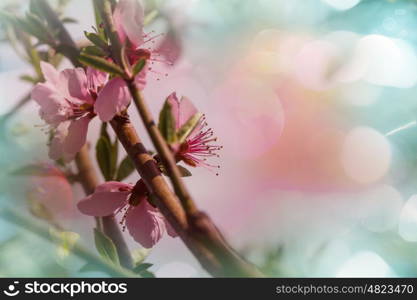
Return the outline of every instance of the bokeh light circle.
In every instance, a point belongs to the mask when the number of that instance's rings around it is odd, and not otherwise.
[[[417,195],[413,195],[405,204],[401,212],[399,223],[398,231],[400,236],[405,240],[411,242],[417,242]]]
[[[391,161],[391,148],[389,143],[385,136],[372,128],[359,126],[353,129],[348,133],[345,139],[341,155],[341,160],[345,173],[352,179],[357,182],[364,184],[368,184],[376,181],[383,177],[389,169]]]

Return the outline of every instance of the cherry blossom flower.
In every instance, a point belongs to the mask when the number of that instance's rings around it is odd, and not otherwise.
[[[121,78],[115,78],[108,82],[108,75],[100,71],[88,67],[86,72],[82,68],[66,69],[60,72],[55,69],[51,64],[45,62],[41,62],[41,68],[46,82],[36,84],[32,92],[32,98],[37,102],[40,107],[39,113],[41,117],[51,128],[53,135],[50,145],[49,156],[53,159],[63,158],[67,161],[71,160],[80,149],[85,144],[89,122],[98,114],[101,119],[107,121],[113,118],[115,114],[126,108],[130,101],[130,95],[128,90]]]
[[[146,248],[152,248],[162,237],[166,233],[172,237],[176,237],[177,235],[170,225],[159,211],[148,202],[147,195],[147,189],[143,181],[139,180],[135,186],[115,181],[106,182],[96,187],[95,192],[82,200],[77,205],[80,211],[87,215],[101,217],[116,214],[120,212],[124,212],[121,222],[124,226],[123,229],[127,228],[132,238]]]
[[[17,170],[15,174],[22,176],[29,176],[27,184],[26,194],[30,210],[36,216],[51,221],[56,217],[63,219],[73,217],[74,213],[73,198],[73,194],[71,185],[67,178],[66,174],[58,167],[51,163],[42,161],[27,165]]]
[[[160,75],[162,74],[154,70],[150,65],[152,65],[157,62],[172,64],[161,58],[162,54],[157,51],[152,49],[150,46],[146,47],[147,43],[154,43],[156,38],[157,38],[164,34],[153,35],[144,33],[144,8],[140,1],[134,0],[120,0],[115,7],[113,14],[113,20],[119,37],[122,43],[126,45],[126,55],[131,65],[133,65],[141,59],[145,59],[147,63],[143,70],[134,78],[140,90],[146,85],[146,75],[147,71],[153,72]]]
[[[184,161],[184,163],[193,167],[202,166],[211,170],[214,168],[220,168],[220,166],[207,163],[207,159],[210,157],[220,157],[216,152],[223,147],[213,143],[217,141],[217,140],[211,127],[206,129],[207,124],[205,116],[199,112],[187,97],[178,98],[175,92],[168,96],[166,101],[170,105],[175,125],[175,130],[179,139],[178,141],[170,145],[174,152],[177,161]],[[189,123],[190,129],[184,130],[184,126],[188,126],[187,123]],[[189,122],[193,119],[196,120],[190,124]],[[183,136],[181,135],[185,132]]]

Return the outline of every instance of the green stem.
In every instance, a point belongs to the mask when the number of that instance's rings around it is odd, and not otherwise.
[[[73,246],[72,251],[75,255],[96,267],[97,269],[115,277],[138,277],[138,275],[134,273],[129,270],[116,265],[112,264],[98,256],[93,253],[86,248],[81,245],[78,242]],[[43,226],[20,214],[10,209],[6,209],[2,208],[4,209],[0,209],[0,215],[3,219],[32,233],[48,241],[51,241],[51,236],[49,230]]]

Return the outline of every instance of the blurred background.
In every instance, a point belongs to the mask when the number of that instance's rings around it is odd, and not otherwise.
[[[216,162],[221,166],[219,177],[206,169],[192,169],[193,176],[185,180],[199,206],[209,213],[235,247],[270,276],[303,277],[358,277],[417,276],[417,98],[417,1],[411,0],[165,0],[144,1],[146,9],[154,15],[145,31],[166,34],[154,42],[175,65],[158,64],[153,68],[167,77],[151,72],[144,94],[156,116],[166,96],[173,91],[189,97],[206,116],[224,148]],[[0,206],[10,207],[30,217],[28,203],[34,199],[46,205],[68,229],[78,234],[82,242],[93,250],[93,219],[79,213],[74,204],[84,196],[79,186],[72,188],[62,176],[45,176],[40,178],[10,175],[15,169],[33,162],[48,162],[45,134],[34,103],[29,102],[16,114],[2,121],[0,149]],[[103,273],[79,271],[85,263],[81,259],[63,254],[61,247],[0,219],[0,276],[107,276]],[[150,269],[158,277],[185,277],[208,276],[179,239],[165,238],[147,254],[146,261],[154,264]],[[31,89],[31,84],[19,79],[22,75],[34,73],[8,43],[0,43],[0,114],[6,114]],[[76,41],[85,40],[83,30],[90,31],[95,22],[91,1],[50,1],[61,8],[68,20],[67,27]],[[28,1],[2,1],[2,6],[13,5],[20,12],[27,11]],[[147,145],[151,145],[136,113],[131,110],[135,124]],[[98,135],[99,124],[96,119],[88,136],[93,146]],[[141,248],[125,233],[132,249]],[[126,181],[133,183],[139,178],[132,174]],[[70,67],[65,60],[59,68]]]

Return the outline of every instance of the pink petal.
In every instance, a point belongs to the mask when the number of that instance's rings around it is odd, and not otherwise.
[[[40,107],[40,117],[44,120],[49,124],[56,126],[61,122],[67,119],[72,113],[72,109],[69,104],[61,94],[49,83],[39,83],[35,85],[32,91],[31,96],[38,104]]]
[[[113,16],[117,31],[122,42],[125,42],[126,36],[130,41],[134,47],[139,47],[143,42],[143,29],[144,11],[143,7],[139,1],[135,0],[122,0],[117,3]]]
[[[152,248],[162,237],[166,230],[164,219],[158,210],[154,208],[144,199],[138,206],[132,207],[130,212],[128,212],[126,219],[126,226],[129,232],[135,241],[139,243],[146,248]]]
[[[180,100],[178,98],[175,92],[174,92],[168,96],[167,101],[171,106],[172,113],[174,117],[176,125],[176,129],[178,129],[182,127],[191,117],[195,115],[198,111],[188,98],[183,96]]]
[[[85,72],[82,68],[76,68],[74,69],[66,69],[61,72],[59,78],[60,80],[59,87],[62,93],[71,101],[75,103],[80,104],[84,103],[84,102],[92,104],[93,100],[88,92],[87,85],[87,78]]]
[[[106,73],[90,67],[87,67],[86,75],[87,77],[88,88],[92,90],[97,93],[99,88],[102,86],[107,82],[108,78],[108,74]]]
[[[58,86],[60,81],[59,78],[59,73],[55,68],[54,66],[46,62],[42,61],[41,60],[40,65],[45,81],[49,82],[50,84],[54,86]]]
[[[174,238],[178,236],[177,232],[174,229],[165,217],[164,216],[165,227],[166,225],[166,230],[169,236],[170,236]]]
[[[106,182],[97,186],[95,190],[95,192],[116,192],[121,190],[119,189],[130,191],[134,188],[133,187],[132,185],[116,181],[109,181],[107,182]]]
[[[158,46],[155,52],[159,53],[165,57],[167,61],[173,64],[179,59],[182,53],[182,46],[181,41],[179,37],[173,30],[170,30],[165,36],[163,40]]]
[[[64,148],[64,141],[68,134],[68,126],[69,128],[71,122],[70,121],[66,121],[59,124],[54,133],[54,135],[51,141],[49,151],[49,157],[54,160],[58,160],[58,159],[62,158],[66,161],[69,161],[73,159],[75,155],[71,154],[65,153]]]
[[[68,129],[68,134],[64,141],[63,148],[64,152],[69,154],[74,155],[79,152],[83,145],[85,144],[88,130],[88,125],[91,120],[90,116],[85,116],[73,121],[72,121]]]
[[[111,215],[118,209],[124,206],[131,192],[127,191],[125,192],[96,192],[83,199],[78,202],[77,206],[80,211],[84,214],[92,216],[106,216]]]
[[[109,81],[102,89],[98,95],[97,99],[94,106],[95,111],[103,122],[109,121],[118,113],[125,109],[130,102],[131,97],[128,89],[123,79],[117,77]]]
[[[120,40],[122,43],[123,45],[126,41],[127,37],[125,32],[123,28],[122,22],[123,18],[122,11],[122,1],[119,1],[116,6],[112,15],[114,24],[118,35]]]

